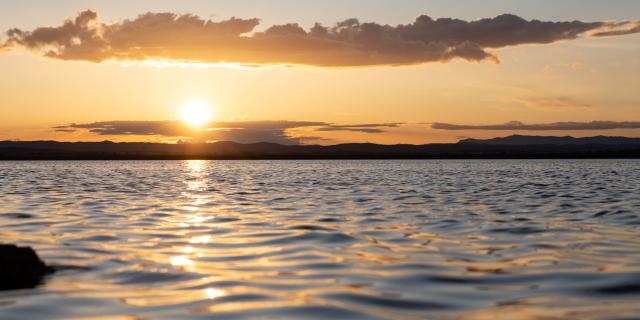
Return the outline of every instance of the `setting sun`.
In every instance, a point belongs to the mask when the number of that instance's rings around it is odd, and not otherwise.
[[[211,107],[208,103],[199,101],[187,103],[182,109],[182,120],[191,126],[198,127],[202,126],[212,120],[212,112]]]

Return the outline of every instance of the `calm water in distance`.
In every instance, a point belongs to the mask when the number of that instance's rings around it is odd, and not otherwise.
[[[0,241],[34,247],[45,261],[63,268],[37,289],[0,292],[0,319],[86,318],[143,319],[501,319],[631,319],[640,316],[640,160],[475,160],[471,161],[224,161],[0,162]]]

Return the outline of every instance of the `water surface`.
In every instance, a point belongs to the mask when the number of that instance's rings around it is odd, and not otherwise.
[[[36,289],[0,292],[0,319],[81,318],[261,319],[496,319],[633,319],[640,313],[640,160],[479,160],[473,161],[224,161],[0,162],[0,241],[35,247],[44,260],[63,269]]]

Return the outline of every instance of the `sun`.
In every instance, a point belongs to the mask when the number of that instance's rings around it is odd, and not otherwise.
[[[200,101],[192,101],[182,107],[181,113],[182,115],[182,120],[189,125],[195,127],[200,127],[206,124],[212,120],[212,108],[208,103]]]

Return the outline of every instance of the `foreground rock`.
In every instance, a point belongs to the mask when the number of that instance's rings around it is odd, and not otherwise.
[[[52,268],[47,266],[37,255],[33,249],[28,247],[19,247],[12,245],[0,244],[0,290],[8,290],[28,288],[33,288],[41,283],[44,276],[53,272]]]

